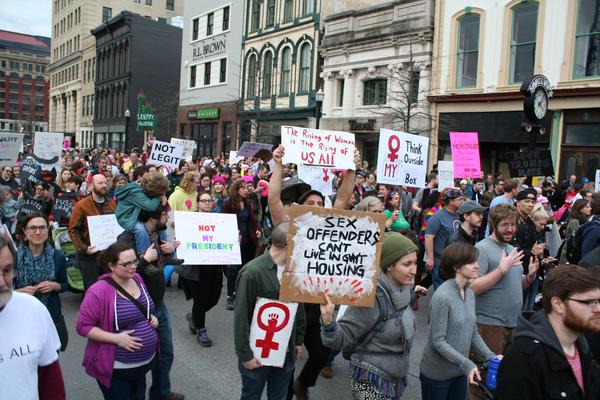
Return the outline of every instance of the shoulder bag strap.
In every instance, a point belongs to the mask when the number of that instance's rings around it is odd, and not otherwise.
[[[149,322],[150,319],[146,317],[148,316],[147,311],[145,307],[136,299],[132,296],[121,286],[111,278],[106,277],[108,278],[103,278],[103,280],[110,284],[112,286],[135,305],[140,311],[143,315]]]

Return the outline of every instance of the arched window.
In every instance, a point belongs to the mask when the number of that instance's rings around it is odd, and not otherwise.
[[[301,48],[300,53],[300,61],[299,82],[298,93],[307,93],[310,88],[310,81],[311,49],[309,44],[305,43]]]
[[[254,54],[248,57],[247,66],[247,85],[246,98],[254,98],[256,95],[256,75],[257,65],[256,56]]]
[[[272,79],[273,59],[272,54],[269,50],[268,52],[266,52],[264,57],[262,75],[263,73],[262,92],[262,97],[266,98],[271,96],[272,92]]]
[[[479,50],[478,52],[479,40],[480,14],[467,14],[458,21],[459,29],[458,28],[457,65],[456,88],[476,87]]]
[[[290,47],[285,46],[282,52],[281,59],[281,72],[280,91],[280,95],[285,96],[289,95],[290,91],[291,62],[291,51]]]

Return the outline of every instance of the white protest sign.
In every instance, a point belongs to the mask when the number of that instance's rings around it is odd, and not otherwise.
[[[52,170],[53,167],[58,171],[60,171],[60,157],[62,156],[63,144],[63,140],[64,136],[63,133],[47,132],[35,132],[33,152],[37,157],[43,160],[40,164],[43,170]]]
[[[454,187],[454,165],[453,161],[438,161],[438,187],[440,191],[446,188],[450,188]]]
[[[174,211],[175,235],[181,243],[177,250],[177,257],[185,260],[184,265],[241,265],[241,255],[238,234],[237,216],[232,214]]]
[[[334,175],[332,170],[327,168],[307,166],[298,163],[298,178],[310,185],[312,190],[316,190],[325,196],[333,195],[333,181]]]
[[[596,192],[600,192],[600,169],[598,169],[596,170],[595,179],[595,190]]]
[[[176,138],[171,138],[171,144],[173,144],[184,147],[183,148],[182,154],[182,158],[190,162],[192,161],[194,148],[195,150],[197,146],[195,141]]]
[[[429,138],[412,134],[384,129],[380,129],[380,135],[378,152],[377,175],[377,179],[378,183],[407,186],[412,187],[425,187],[426,183],[427,163],[428,154]]]
[[[241,161],[245,160],[244,159],[244,157],[238,155],[238,152],[234,151],[230,151],[229,154],[229,165],[231,166],[235,165]]]
[[[172,169],[173,170],[178,168],[181,158],[182,160],[183,146],[155,140],[152,145],[152,148],[150,156],[148,160],[148,164],[155,165],[163,165]]]
[[[23,139],[24,134],[16,133],[2,132],[0,135],[0,167],[8,166],[13,167],[16,163],[18,154],[22,145]]]
[[[283,163],[290,163],[324,167],[325,168],[334,168],[355,170],[354,158],[355,142],[355,137],[353,133],[288,126],[281,126],[281,140],[285,150],[285,155],[283,159]]]
[[[104,250],[117,241],[117,237],[125,230],[118,224],[115,214],[107,214],[109,215],[89,216],[87,218],[89,235],[90,239],[90,244],[100,251]]]
[[[258,298],[255,306],[251,325],[249,338],[250,346],[255,357],[265,366],[283,367],[287,352],[289,342],[292,332],[298,305],[297,303],[285,303],[274,300],[262,298]]]
[[[237,156],[242,157],[253,157],[261,150],[265,150],[272,151],[273,145],[269,144],[250,142],[247,141],[243,143],[237,152]]]

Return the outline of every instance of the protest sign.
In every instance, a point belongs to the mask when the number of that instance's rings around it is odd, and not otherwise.
[[[22,145],[24,135],[19,133],[14,133],[2,132],[0,135],[0,167],[8,166],[13,167],[16,163],[18,154]]]
[[[238,233],[237,217],[233,214],[174,211],[175,235],[181,243],[177,250],[177,257],[185,260],[184,265],[241,265],[241,256]]]
[[[595,179],[595,192],[600,192],[600,169],[598,169],[596,170]]]
[[[245,141],[241,146],[237,152],[237,157],[254,157],[259,151],[263,150],[272,151],[273,145],[269,144],[251,142]]]
[[[30,156],[24,159],[21,164],[20,179],[21,189],[23,193],[33,194],[33,190],[36,184],[42,183],[41,166],[34,158]]]
[[[69,220],[71,216],[74,205],[73,201],[67,197],[57,197],[54,202],[53,211],[54,221],[59,222],[62,220]]]
[[[440,192],[446,188],[450,188],[455,187],[454,178],[453,161],[438,161],[438,187]]]
[[[334,168],[355,170],[354,158],[355,142],[355,137],[353,133],[305,128],[289,126],[281,126],[281,137],[282,143],[285,148],[285,155],[283,159],[283,163],[290,163],[317,166],[325,168]]]
[[[333,195],[333,179],[334,175],[332,170],[327,168],[306,166],[299,163],[298,168],[298,177],[304,182],[310,185],[312,190],[316,190],[325,196]]]
[[[407,133],[394,131],[386,129],[381,129],[380,132],[377,169],[378,173],[377,179],[378,183],[407,186],[412,187],[425,187],[426,183],[427,165],[429,138]]]
[[[359,212],[294,205],[291,207],[288,240],[287,260],[281,283],[280,300],[309,303],[323,303],[323,293],[328,293],[333,303],[369,307],[373,305],[378,276],[382,236],[385,230],[385,214]]]
[[[229,154],[229,166],[231,166],[235,165],[239,162],[244,160],[244,157],[238,155],[238,152],[234,151],[230,151]]]
[[[182,158],[189,162],[191,162],[193,158],[193,152],[196,148],[197,146],[195,141],[176,138],[171,138],[171,144],[173,144],[184,147],[183,148],[182,154]]]
[[[450,132],[451,149],[453,164],[454,162],[454,178],[481,178],[481,169],[479,149],[478,136],[478,132]]]
[[[87,218],[90,241],[91,246],[93,246],[99,251],[104,250],[117,241],[118,236],[125,230],[118,224],[115,214],[106,214],[108,215],[88,216]]]
[[[510,152],[504,152],[504,158],[508,165],[511,177],[554,176],[554,169],[550,150],[536,150],[534,151]]]
[[[178,168],[181,158],[182,160],[183,146],[178,145],[160,141],[154,140],[152,147],[151,153],[147,164],[158,165],[163,165],[173,170]]]
[[[298,306],[298,303],[286,303],[274,300],[258,297],[255,307],[250,329],[249,342],[255,358],[259,360],[263,366],[283,367],[285,360]]]
[[[33,152],[39,159],[42,170],[50,170],[53,168],[60,171],[60,158],[62,155],[64,133],[48,132],[35,132]]]
[[[21,220],[24,216],[34,212],[43,212],[44,210],[45,203],[42,199],[38,199],[28,194],[24,194],[23,202],[18,212],[17,219]]]

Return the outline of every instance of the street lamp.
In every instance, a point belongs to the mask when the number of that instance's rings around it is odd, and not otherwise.
[[[130,115],[130,111],[131,110],[127,109],[125,111],[125,134],[123,148],[122,150],[126,150],[127,144],[128,135],[129,127]]]
[[[322,113],[322,106],[324,98],[324,93],[320,87],[319,90],[315,93],[316,108],[316,129],[319,129],[320,125],[320,120],[323,114]]]

